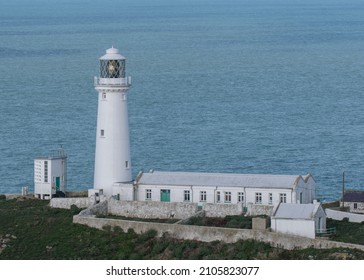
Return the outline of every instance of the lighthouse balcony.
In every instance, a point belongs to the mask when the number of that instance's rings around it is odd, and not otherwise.
[[[125,87],[131,86],[131,78],[129,75],[128,77],[122,78],[103,78],[95,77],[94,80],[94,85],[97,86],[127,86]]]

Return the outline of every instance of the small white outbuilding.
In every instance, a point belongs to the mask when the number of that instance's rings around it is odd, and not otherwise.
[[[281,233],[294,235],[306,237],[311,238],[315,238],[317,233],[323,233],[326,229],[326,214],[324,210],[319,202],[314,201],[314,204],[300,204],[280,203],[276,208],[271,218],[271,227],[273,231]]]
[[[52,155],[42,157],[38,157],[34,159],[34,197],[42,199],[50,199],[58,193],[65,193],[66,189],[67,175],[67,156],[62,149],[51,154]]]

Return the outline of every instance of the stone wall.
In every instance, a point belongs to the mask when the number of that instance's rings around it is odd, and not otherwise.
[[[221,204],[207,203],[203,205],[203,209],[205,212],[206,217],[224,217],[228,215],[241,215],[243,212],[243,208],[242,204]]]
[[[95,200],[94,197],[76,197],[72,198],[52,198],[50,201],[50,207],[57,208],[59,208],[70,209],[72,205],[75,205],[80,208],[87,208],[93,204]]]
[[[270,221],[271,221],[269,217],[264,217],[266,218],[260,217],[254,217],[256,218],[252,218],[252,229],[255,230],[268,230],[266,229],[270,228]]]
[[[108,214],[108,202],[109,201],[105,200],[99,203],[95,204],[94,204],[88,208],[83,210],[78,214],[81,216],[91,216],[100,215],[104,215],[104,216]]]
[[[336,220],[341,220],[345,218],[348,218],[350,222],[360,223],[364,221],[364,215],[362,214],[358,214],[347,212],[340,211],[329,209],[325,209],[326,215],[327,213],[327,218],[330,218]]]
[[[194,215],[198,210],[198,203],[170,202],[148,201],[127,201],[112,199],[108,199],[108,210],[109,214],[123,216],[127,217],[146,218],[154,219],[158,218],[163,219],[168,218],[185,219]],[[228,215],[243,215],[243,205],[240,203],[236,204],[210,203],[205,203],[202,209],[207,217],[224,217]],[[70,209],[71,205],[75,205],[80,208],[87,208],[96,203],[94,195],[90,197],[58,198],[52,198],[50,201],[50,206],[54,208],[61,208]],[[270,215],[274,206],[258,205],[252,204],[248,206],[248,214],[252,216],[263,215]],[[101,202],[107,199],[103,196],[98,197],[100,203]]]
[[[352,244],[337,242],[321,239],[314,239],[289,235],[278,233],[265,231],[240,229],[209,227],[184,225],[180,224],[173,224],[155,223],[130,221],[115,219],[103,219],[90,216],[83,216],[77,215],[73,217],[73,222],[99,229],[103,229],[104,226],[119,227],[125,231],[132,229],[138,234],[146,232],[150,230],[155,230],[160,238],[165,233],[173,238],[189,240],[196,240],[204,242],[221,241],[227,243],[233,243],[242,240],[254,240],[268,243],[275,247],[283,248],[288,250],[313,247],[322,249],[335,248],[339,247],[357,249],[364,251],[364,246],[362,245]]]
[[[248,204],[247,207],[247,214],[251,216],[255,216],[264,215],[271,216],[274,206],[272,205],[264,205]]]
[[[197,204],[193,203],[166,202],[142,201],[144,202],[136,201],[121,201],[113,199],[110,199],[108,205],[108,213],[112,215],[116,215],[120,216],[141,218],[152,219],[166,219],[170,218],[177,219],[185,219],[193,215],[197,212]]]

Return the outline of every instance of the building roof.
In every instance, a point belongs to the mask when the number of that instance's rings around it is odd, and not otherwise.
[[[351,191],[346,191],[344,194],[344,202],[364,202],[364,191],[354,190],[349,190]]]
[[[320,207],[321,207],[319,203],[309,204],[298,204],[280,203],[277,208],[272,218],[285,219],[303,219],[308,220],[313,219],[317,212]]]
[[[147,173],[142,173],[137,180],[137,184],[152,185],[168,185],[175,186],[173,185],[186,186],[215,186],[236,187],[259,188],[270,188],[291,189],[295,187],[300,179],[306,181],[308,175],[304,178],[299,175],[279,175],[257,174],[242,174],[220,173],[209,173],[187,172],[168,172],[154,171]]]

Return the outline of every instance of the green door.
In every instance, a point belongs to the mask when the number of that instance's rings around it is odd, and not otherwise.
[[[164,202],[170,202],[170,190],[161,190],[161,201]]]
[[[56,177],[56,191],[60,191],[60,177]]]

